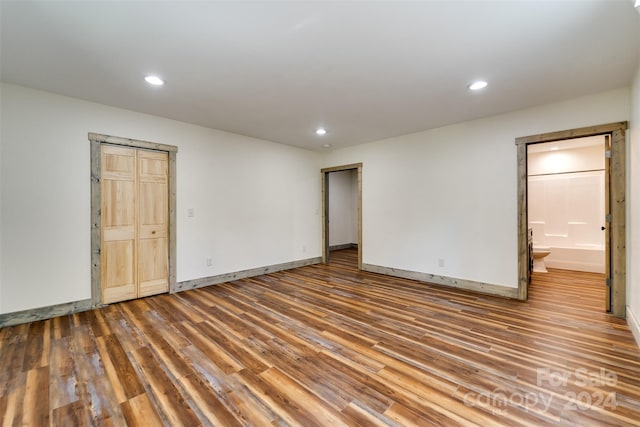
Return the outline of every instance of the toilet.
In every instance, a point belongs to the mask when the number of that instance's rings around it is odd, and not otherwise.
[[[532,251],[533,265],[533,272],[539,272],[544,273],[548,272],[544,262],[544,258],[550,254],[550,247],[540,246],[534,246]]]

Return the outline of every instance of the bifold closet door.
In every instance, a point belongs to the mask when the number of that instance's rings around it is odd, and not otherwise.
[[[168,288],[168,153],[142,150],[116,146],[102,145],[101,149],[102,227],[101,272],[102,302],[109,303],[166,292]]]
[[[139,208],[138,223],[138,282],[139,286],[138,297],[152,295],[168,291],[168,154],[164,152],[158,152],[138,150],[138,204]]]

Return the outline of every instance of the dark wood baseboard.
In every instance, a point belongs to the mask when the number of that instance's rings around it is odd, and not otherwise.
[[[77,301],[31,309],[8,313],[0,314],[0,327],[4,327],[41,320],[49,319],[60,316],[89,310],[95,308],[91,299]]]
[[[315,257],[306,259],[279,264],[245,270],[213,276],[180,282],[176,285],[176,292],[192,289],[195,289],[203,287],[227,282],[244,278],[256,276],[310,265],[321,263],[321,257]]]
[[[329,247],[329,251],[343,250],[346,249],[356,249],[358,248],[358,244],[356,243],[345,243],[347,244],[334,245]]]
[[[368,264],[362,264],[362,270],[375,273],[415,280],[422,282],[467,290],[480,293],[503,297],[517,299],[518,295],[518,288],[504,286],[443,276],[401,269]]]
[[[39,320],[43,320],[89,310],[103,305],[93,305],[91,299],[72,302],[8,313],[0,314],[0,327],[10,326]],[[235,280],[309,265],[321,263],[321,257],[315,257],[291,262],[268,266],[251,269],[181,282],[177,284],[176,291],[182,291]]]

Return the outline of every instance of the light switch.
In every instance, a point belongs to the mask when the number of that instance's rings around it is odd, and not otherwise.
[[[195,212],[194,208],[188,208],[187,211],[187,216],[189,217],[193,217],[195,216]]]

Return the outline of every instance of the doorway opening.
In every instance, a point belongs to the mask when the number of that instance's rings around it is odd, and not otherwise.
[[[607,288],[605,310],[619,317],[625,317],[626,291],[625,208],[625,131],[628,123],[623,122],[525,137],[515,139],[518,149],[518,261],[519,281],[518,294],[520,299],[526,300],[531,273],[533,248],[532,241],[556,244],[556,263],[570,251],[575,256],[578,249],[585,249],[564,266],[570,270],[572,266],[592,264],[587,268],[600,269],[604,273]],[[580,171],[567,169],[558,163],[559,156],[547,154],[539,148],[552,147],[547,144],[553,142],[559,151],[561,147],[585,147],[585,141],[599,144],[604,156],[600,165],[582,166]],[[528,203],[541,198],[555,199],[553,208],[546,213]],[[580,208],[580,204],[592,202],[601,198],[601,205],[588,213],[586,207]],[[569,201],[560,199],[573,185],[573,202],[579,206],[570,206]],[[593,193],[594,189],[585,188],[587,184],[604,187],[602,195]],[[542,163],[544,159],[556,163],[553,170]],[[580,220],[567,221],[571,209]],[[593,261],[599,251],[603,252],[603,260]]]
[[[528,193],[528,229],[532,243],[533,283],[539,285],[556,277],[572,277],[585,283],[583,291],[587,291],[587,282],[605,310],[610,311],[610,289],[606,284],[605,277],[609,277],[610,258],[609,231],[605,224],[609,210],[608,191],[609,159],[605,156],[610,149],[610,134],[527,145]],[[554,287],[545,287],[545,294],[554,293]],[[549,274],[548,268],[555,274]]]
[[[323,247],[322,254],[322,263],[328,263],[330,259],[330,253],[332,249],[357,248],[358,269],[362,269],[362,163],[359,163],[322,169],[322,243]]]

